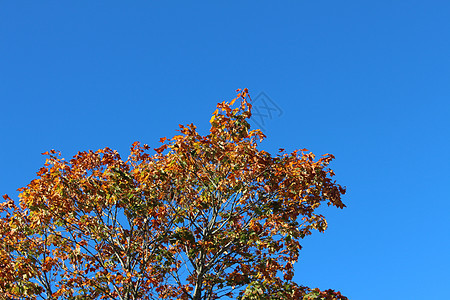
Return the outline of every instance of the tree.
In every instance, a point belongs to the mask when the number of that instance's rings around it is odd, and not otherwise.
[[[54,150],[43,154],[48,157],[37,178],[21,190],[19,206],[6,194],[0,208],[0,294],[6,299],[180,299],[205,300],[235,298],[244,300],[259,299],[348,299],[333,290],[322,291],[297,285],[292,279],[301,246],[299,242],[313,230],[324,231],[327,226],[325,218],[314,211],[323,203],[342,208],[341,196],[346,190],[332,180],[333,172],[327,167],[334,156],[327,154],[316,160],[314,154],[305,149],[287,153],[283,149],[275,156],[256,148],[265,136],[260,130],[250,130],[251,105],[248,91],[244,88],[232,102],[220,102],[210,121],[211,129],[209,135],[201,136],[194,125],[180,126],[180,134],[170,139],[162,138],[155,154],[149,155],[149,146],[134,142],[128,159],[124,162],[117,152],[107,148],[96,151],[80,152],[67,162]]]

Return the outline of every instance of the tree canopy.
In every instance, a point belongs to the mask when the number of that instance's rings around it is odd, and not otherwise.
[[[134,142],[128,160],[122,160],[118,152],[107,148],[79,153],[67,162],[55,149],[43,154],[47,156],[46,164],[37,172],[37,178],[20,190],[19,204],[6,195],[0,206],[0,293],[4,299],[181,299],[186,300],[241,299],[348,299],[332,290],[321,291],[297,284],[293,281],[294,265],[299,259],[300,241],[314,230],[323,231],[328,227],[325,217],[315,211],[323,203],[341,208],[346,207],[340,199],[346,190],[332,179],[333,171],[327,167],[334,157],[327,153],[318,159],[305,148],[288,153],[282,149],[275,156],[257,148],[265,136],[260,130],[250,130],[251,101],[246,88],[230,102],[219,103],[210,120],[211,127],[208,136],[200,135],[193,124],[180,125],[179,134],[170,139],[161,138],[161,146],[151,153],[149,145]]]

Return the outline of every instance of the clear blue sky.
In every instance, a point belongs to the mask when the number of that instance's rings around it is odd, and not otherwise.
[[[352,299],[445,299],[450,280],[450,195],[449,191],[450,105],[450,1],[301,1],[288,1],[137,1],[0,1],[0,97],[1,101],[0,138],[0,193],[17,197],[16,189],[27,184],[44,162],[42,152],[56,148],[67,158],[82,150],[111,147],[127,157],[131,143],[137,140],[156,147],[161,136],[173,137],[179,124],[195,123],[205,134],[217,102],[234,98],[234,89],[247,87],[254,96],[262,92],[282,111],[264,119],[264,131],[268,137],[261,147],[273,153],[280,147],[292,150],[306,147],[317,154],[332,153],[337,157],[332,165],[338,181],[348,189],[345,210],[329,208],[322,210],[329,220],[329,230],[323,234],[317,233],[305,240],[301,260],[296,266],[296,281],[301,284],[340,290]],[[255,104],[266,114],[261,97]]]

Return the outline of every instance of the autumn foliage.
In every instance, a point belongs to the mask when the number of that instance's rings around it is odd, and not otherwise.
[[[348,299],[333,290],[321,291],[293,283],[294,264],[299,259],[300,241],[314,230],[323,231],[328,227],[325,218],[314,211],[323,203],[342,208],[341,196],[346,190],[331,179],[334,173],[327,167],[334,156],[327,154],[318,159],[305,149],[287,153],[282,148],[276,157],[257,148],[265,136],[259,129],[250,131],[251,101],[245,88],[233,101],[219,103],[211,119],[210,134],[201,136],[193,124],[180,127],[180,134],[170,139],[162,138],[160,147],[152,155],[148,145],[133,143],[130,156],[124,162],[117,152],[107,148],[96,151],[81,152],[66,162],[54,149],[46,154],[46,164],[37,172],[38,177],[20,191],[20,204],[5,195],[0,207],[0,299],[188,299],[195,300],[230,299]]]

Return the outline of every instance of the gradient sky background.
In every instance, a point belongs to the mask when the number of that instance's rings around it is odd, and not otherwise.
[[[216,1],[110,1],[0,1],[0,96],[1,102],[0,141],[0,193],[16,197],[16,189],[29,183],[46,160],[40,153],[52,149],[60,150],[65,158],[71,158],[77,151],[107,147],[117,149],[125,159],[132,143],[137,140],[157,148],[159,137],[177,135],[178,124],[195,123],[205,135],[216,103],[234,98],[236,89],[247,87],[254,98],[262,91],[271,99],[258,97],[254,104],[265,114],[264,99],[269,107],[278,106],[282,112],[257,120],[268,137],[260,147],[276,155],[277,148],[295,149],[308,148],[316,154],[333,153],[337,158],[332,164],[338,182],[347,187],[346,209],[327,208],[322,211],[329,220],[329,230],[323,234],[317,233],[305,240],[300,262],[296,266],[296,282],[314,287],[338,289],[351,299],[445,299],[450,279],[450,250],[449,141],[450,119],[450,1],[229,1],[220,3]]]

